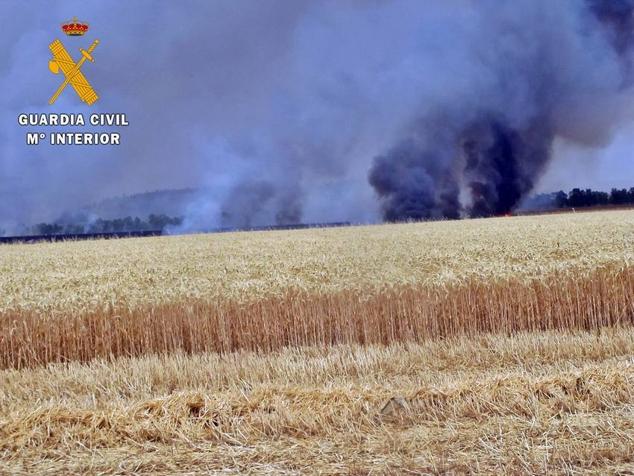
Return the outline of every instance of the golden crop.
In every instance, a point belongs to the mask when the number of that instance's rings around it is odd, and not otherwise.
[[[453,473],[625,474],[633,470],[634,434],[631,411],[634,393],[634,211],[607,212],[313,230],[243,233],[68,243],[0,246],[0,468],[13,473],[121,473],[172,474],[176,472],[279,473]]]
[[[587,272],[608,264],[626,266],[634,263],[634,211],[607,212],[491,219],[307,230],[239,233],[64,243],[0,246],[0,310],[21,309],[69,312],[76,313],[102,309],[111,305],[133,307],[179,301],[227,299],[249,301],[266,296],[279,296],[291,289],[320,294],[351,290],[397,287],[403,285],[431,285],[461,282],[467,278],[486,280],[510,278],[517,279],[540,278],[554,271]]]
[[[150,356],[81,365],[74,363],[20,371],[0,371],[0,472],[12,474],[415,474],[630,474],[633,468],[634,330],[624,329],[590,333],[544,333],[511,337],[489,336],[409,345],[290,349],[266,355],[247,353],[160,357]]]

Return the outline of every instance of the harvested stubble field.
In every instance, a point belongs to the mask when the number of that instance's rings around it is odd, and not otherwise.
[[[634,469],[634,211],[607,212],[317,230],[282,231],[68,243],[0,246],[0,431],[0,463],[7,472],[171,473],[175,471],[279,472],[298,473],[436,472],[617,473]]]

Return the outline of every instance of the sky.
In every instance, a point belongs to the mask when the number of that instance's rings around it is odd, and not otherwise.
[[[109,197],[165,189],[200,187],[205,191],[183,210],[187,226],[258,225],[279,222],[378,221],[382,216],[382,203],[368,177],[377,158],[399,144],[414,126],[440,131],[443,119],[426,126],[428,118],[471,117],[499,80],[499,65],[512,58],[520,68],[503,74],[523,74],[521,58],[555,30],[576,31],[586,24],[578,20],[581,1],[403,0],[185,0],[181,1],[1,0],[2,20],[0,39],[0,229],[58,218],[61,214]],[[555,137],[550,159],[538,174],[532,191],[548,191],[583,186],[603,189],[634,186],[634,117],[631,108],[611,106],[599,113],[618,117],[601,128],[601,140],[582,141]],[[25,129],[16,123],[19,113],[96,113],[125,113],[131,126],[121,129],[121,146],[77,147],[26,146]],[[89,108],[68,87],[52,107],[47,102],[64,78],[48,71],[49,43],[59,38],[75,59],[95,38],[100,40],[92,62],[81,68],[101,98]],[[605,93],[595,83],[615,80],[614,61],[599,61],[599,73],[589,71],[597,97]],[[63,34],[59,25],[75,16],[91,25],[86,37],[70,38]],[[525,34],[514,50],[498,38],[515,27]],[[496,111],[503,105],[521,103],[513,91],[491,97]],[[580,114],[590,115],[599,101],[592,97]],[[519,114],[508,114],[509,121],[518,120]],[[579,78],[586,73],[572,69]]]
[[[554,158],[549,168],[536,186],[535,191],[546,193],[559,190],[570,191],[573,187],[590,188],[607,191],[613,188],[631,188],[634,181],[634,122],[629,121],[619,127],[614,136],[608,143],[601,147],[580,147],[560,141],[555,145]]]

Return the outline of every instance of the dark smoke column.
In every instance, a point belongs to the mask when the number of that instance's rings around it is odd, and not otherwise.
[[[375,158],[368,179],[380,199],[384,221],[393,221],[502,215],[511,212],[533,188],[550,160],[554,140],[558,137],[590,145],[601,142],[618,120],[608,112],[615,97],[632,87],[632,54],[634,50],[634,0],[589,0],[571,4],[570,18],[554,21],[550,27],[522,22],[518,16],[516,30],[504,25],[506,19],[496,18],[494,9],[482,13],[482,43],[477,45],[471,56],[488,58],[477,73],[493,76],[492,86],[484,92],[474,89],[473,94],[480,100],[457,104],[451,94],[446,95],[446,111],[421,111],[420,118],[404,139],[386,153]],[[599,64],[592,58],[599,53],[615,60]],[[516,94],[528,98],[521,107],[517,107]],[[506,37],[486,34],[498,27]],[[581,125],[591,115],[594,121],[590,127]],[[526,37],[532,42],[522,44]]]
[[[463,172],[466,186],[472,200],[467,210],[472,218],[508,214],[534,186],[534,179],[541,174],[550,156],[550,145],[553,139],[550,129],[537,123],[520,131],[509,128],[502,123],[491,120],[476,124],[467,129],[460,145],[464,161]]]
[[[383,201],[384,220],[389,221],[436,219],[444,217],[459,218],[460,204],[458,198],[459,191],[452,177],[449,157],[444,156],[446,147],[429,148],[419,141],[412,139],[402,143],[383,156],[377,157],[369,176],[369,181]]]

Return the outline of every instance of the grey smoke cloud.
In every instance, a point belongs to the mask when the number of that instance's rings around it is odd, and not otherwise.
[[[468,52],[460,73],[473,80],[466,90],[446,96],[440,107],[421,108],[421,119],[415,122],[394,147],[375,159],[368,178],[382,200],[384,219],[391,220],[455,217],[465,213],[475,217],[509,213],[535,187],[551,160],[555,138],[593,147],[609,144],[616,127],[631,118],[633,93],[631,77],[633,1],[603,2],[592,0],[552,2],[528,1],[505,2],[493,1],[478,1],[471,24],[477,26],[475,35],[458,33],[457,39],[466,43],[454,48]],[[448,82],[447,89],[455,93],[454,83]]]
[[[405,196],[393,218],[456,215],[473,196],[471,183],[483,184],[480,196],[500,191],[488,172],[496,162],[487,151],[500,147],[500,133],[516,151],[522,173],[539,176],[545,168],[553,136],[597,149],[608,146],[618,125],[632,119],[631,98],[623,59],[631,40],[621,12],[602,12],[603,30],[585,1],[508,0],[370,1],[351,0],[181,1],[89,2],[88,1],[2,1],[3,17],[13,19],[0,29],[0,120],[0,227],[54,218],[74,207],[115,195],[167,188],[203,187],[200,195],[183,210],[188,228],[314,221],[374,221],[397,194]],[[60,37],[76,57],[78,48],[96,37],[102,40],[85,72],[101,96],[93,112],[127,112],[131,125],[122,131],[123,144],[117,148],[31,148],[24,145],[24,130],[16,125],[19,112],[88,112],[68,91],[52,108],[46,102],[61,80],[48,72],[49,42]],[[75,15],[91,23],[89,38],[77,40],[62,38],[58,23]],[[468,142],[475,167],[465,167],[466,156],[455,157]],[[547,158],[525,165],[524,160],[543,148]],[[367,176],[379,167],[384,172],[370,185]],[[529,192],[534,181],[521,186],[520,195]]]

